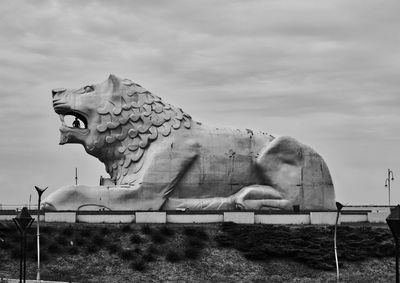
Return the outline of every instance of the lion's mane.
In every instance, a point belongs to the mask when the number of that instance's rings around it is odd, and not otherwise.
[[[158,139],[160,135],[165,136],[170,135],[171,131],[183,128],[190,129],[192,125],[192,121],[191,117],[180,109],[166,103],[159,97],[151,93],[137,84],[127,79],[122,79],[118,90],[114,90],[113,97],[108,99],[97,111],[101,118],[101,122],[97,127],[98,133],[103,137],[96,142],[96,148],[115,146],[119,153],[123,154],[123,159],[106,165],[106,170],[114,181],[120,184],[133,184],[136,180],[131,176],[127,176],[127,174],[132,175],[140,170],[143,165],[143,157],[147,149],[151,143]]]

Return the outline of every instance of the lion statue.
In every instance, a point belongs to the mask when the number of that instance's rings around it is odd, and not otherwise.
[[[60,144],[73,143],[82,144],[88,154],[92,155],[104,163],[110,178],[104,180],[100,186],[69,186],[62,188],[51,194],[44,200],[45,210],[75,210],[97,208],[111,210],[232,210],[239,209],[248,210],[271,209],[291,210],[295,209],[308,210],[335,210],[335,199],[334,188],[328,168],[319,154],[309,147],[300,143],[294,139],[286,136],[276,137],[264,132],[254,132],[248,129],[244,130],[226,129],[205,126],[195,121],[181,109],[171,105],[134,82],[111,75],[107,80],[99,84],[86,86],[76,90],[56,89],[52,91],[53,106],[62,121]],[[64,119],[67,115],[76,117],[72,126],[66,125]]]

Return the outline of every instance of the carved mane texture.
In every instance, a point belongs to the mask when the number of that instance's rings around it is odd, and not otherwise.
[[[100,107],[97,109],[101,122],[96,128],[99,134],[105,136],[95,143],[95,147],[99,149],[103,147],[117,147],[117,151],[124,156],[123,158],[110,164],[106,164],[106,170],[117,184],[133,184],[135,181],[134,174],[140,171],[143,165],[143,157],[150,144],[157,139],[161,135],[166,137],[174,130],[182,128],[190,129],[192,125],[192,121],[191,117],[180,109],[166,103],[159,97],[151,93],[137,84],[127,79],[120,80],[118,89],[114,88],[112,96]],[[99,159],[104,162],[100,157]]]

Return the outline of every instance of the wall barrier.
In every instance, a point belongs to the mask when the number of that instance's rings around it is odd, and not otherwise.
[[[295,225],[334,225],[336,220],[336,211],[327,211],[297,212],[279,212],[275,211],[269,212],[258,211],[252,212],[231,211],[227,212],[221,211],[122,211],[59,211],[57,212],[47,212],[40,215],[41,221],[48,222],[57,222],[74,223],[78,222],[85,223],[172,223],[180,224],[203,223],[215,223],[232,222],[240,224],[272,224]],[[376,209],[365,211],[354,210],[344,211],[340,214],[339,223],[386,223],[386,219],[390,212],[388,209]],[[0,211],[0,221],[11,221],[18,214],[14,211],[6,211]],[[31,215],[36,219],[35,211],[31,211]]]
[[[310,224],[310,215],[308,214],[287,214],[283,215],[279,214],[256,214],[255,216],[254,223],[257,224],[278,224],[295,225],[306,224]]]

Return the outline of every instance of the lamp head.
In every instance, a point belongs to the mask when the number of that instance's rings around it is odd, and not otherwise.
[[[44,188],[40,188],[36,186],[35,187],[35,188],[37,191],[40,197],[42,195],[43,193],[48,187]]]
[[[338,211],[340,212],[344,206],[344,205],[339,202],[336,202],[336,206]]]

